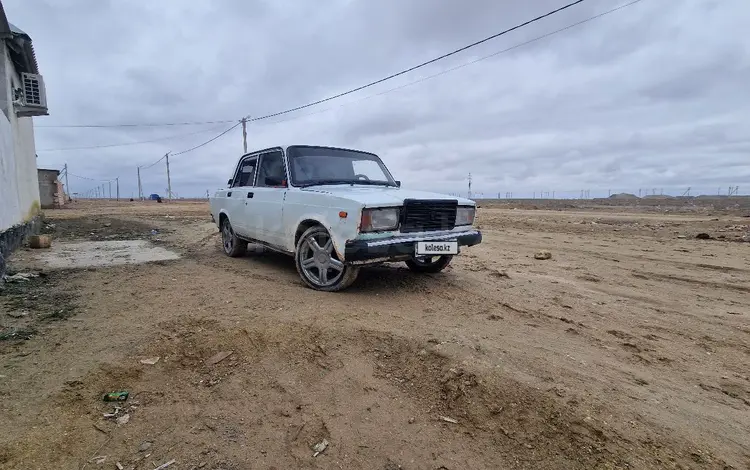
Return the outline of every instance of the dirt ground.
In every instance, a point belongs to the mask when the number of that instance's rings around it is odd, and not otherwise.
[[[243,258],[224,257],[205,203],[86,202],[46,213],[55,242],[143,239],[181,254],[179,259],[145,264],[43,272],[41,277],[6,285],[0,296],[0,465],[1,469],[66,468],[151,469],[174,460],[169,469],[614,469],[669,468],[750,469],[750,246],[748,209],[703,207],[672,211],[661,207],[555,206],[481,203],[477,222],[484,234],[483,244],[465,250],[441,275],[415,275],[399,264],[366,269],[351,289],[334,295],[305,289],[289,257],[252,250]],[[35,268],[36,251],[22,249],[10,258],[10,268],[20,273]],[[103,403],[102,393],[128,389],[128,401]],[[313,447],[325,439],[329,446],[315,458]],[[537,250],[550,250],[550,260],[533,259]],[[154,365],[141,360],[159,357]]]

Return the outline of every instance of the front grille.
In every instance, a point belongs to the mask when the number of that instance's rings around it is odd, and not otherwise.
[[[401,219],[401,232],[405,233],[429,231],[450,230],[455,227],[457,204],[457,200],[427,200],[405,199]]]

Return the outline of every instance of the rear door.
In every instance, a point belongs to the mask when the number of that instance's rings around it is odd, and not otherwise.
[[[282,149],[274,149],[263,153],[259,157],[258,168],[253,197],[248,200],[248,213],[252,213],[258,224],[254,228],[255,238],[269,244],[277,246],[283,246],[283,205],[287,190],[287,174]]]
[[[235,232],[243,238],[253,238],[253,222],[247,210],[247,200],[252,197],[257,170],[258,156],[253,155],[242,158],[238,166],[230,188],[227,194],[227,209],[230,221]]]

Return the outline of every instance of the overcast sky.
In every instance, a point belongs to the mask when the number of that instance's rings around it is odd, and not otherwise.
[[[524,195],[541,190],[573,195],[582,189],[638,192],[638,187],[676,192],[689,186],[714,193],[720,186],[739,185],[741,194],[750,192],[750,1],[746,0],[647,0],[569,30],[426,81],[387,93],[383,92],[507,48],[621,5],[630,0],[589,0],[562,13],[415,72],[347,97],[282,117],[248,125],[250,149],[288,143],[346,146],[376,152],[406,187],[451,192],[466,191],[468,172],[472,173],[475,193]],[[3,0],[9,21],[30,34],[46,84],[50,116],[35,119],[39,167],[56,168],[67,162],[72,174],[98,179],[119,178],[123,196],[136,192],[136,166],[150,164],[168,151],[185,150],[218,134],[232,124],[143,128],[59,128],[42,126],[232,120],[275,112],[339,93],[457,48],[565,4],[569,0],[218,0],[207,2],[175,0]],[[203,148],[171,159],[173,190],[181,196],[198,196],[225,184],[243,147],[239,128]],[[163,164],[142,171],[145,192],[164,193],[166,178]],[[147,144],[84,150],[48,151],[54,149],[158,140]],[[70,177],[71,191],[80,192],[95,186],[96,182]]]

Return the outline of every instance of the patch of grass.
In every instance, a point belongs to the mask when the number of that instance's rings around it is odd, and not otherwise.
[[[21,328],[7,328],[0,331],[0,341],[19,340],[28,340],[32,338],[37,332],[37,330],[31,327],[25,327]]]
[[[70,276],[64,272],[57,272],[49,275],[45,275],[22,282],[6,283],[0,290],[0,302],[8,309],[12,311],[27,311],[39,320],[63,320],[69,318],[75,314],[77,306],[74,301],[75,295],[70,288],[58,289],[58,282]]]
[[[71,304],[66,304],[63,308],[57,309],[51,312],[41,315],[41,318],[45,320],[64,320],[71,317],[75,315],[76,311],[76,307]]]

